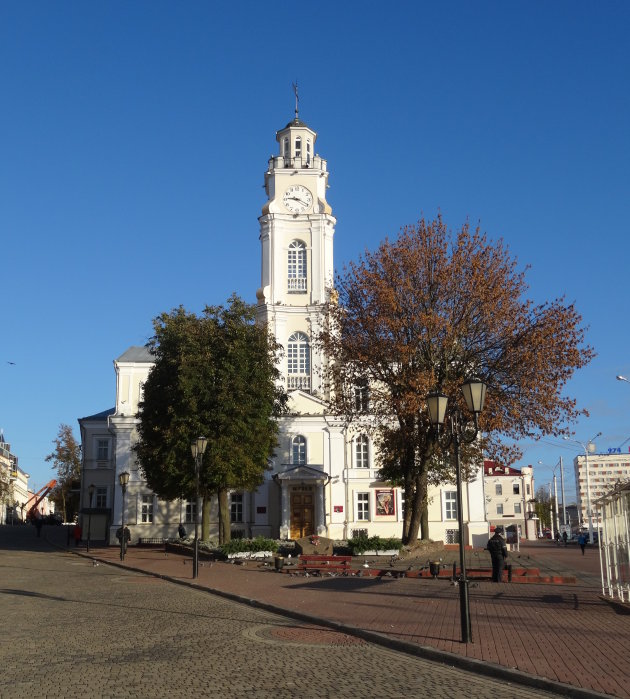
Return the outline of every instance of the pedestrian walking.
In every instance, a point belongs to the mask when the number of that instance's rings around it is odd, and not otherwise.
[[[502,573],[508,553],[507,548],[502,536],[503,529],[501,527],[497,527],[494,534],[489,540],[486,548],[490,553],[492,564],[492,582],[502,582]]]
[[[178,529],[178,534],[180,539],[182,539],[186,538],[187,533],[185,528],[183,524],[181,523],[180,522]]]
[[[583,531],[579,536],[578,538],[578,542],[581,548],[582,554],[583,556],[585,553],[585,549],[587,542],[587,536]]]
[[[568,535],[566,531],[564,531],[562,535],[563,540],[565,547],[567,546],[568,542]]]
[[[37,512],[35,516],[35,524],[37,532],[37,537],[41,537],[41,531],[43,524],[43,518],[41,514],[42,513]]]

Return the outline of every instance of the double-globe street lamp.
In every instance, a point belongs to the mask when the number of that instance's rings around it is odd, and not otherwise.
[[[594,453],[596,448],[594,441],[603,433],[599,432],[586,443],[575,440],[565,436],[564,439],[580,446],[583,448],[585,457],[586,483],[587,514],[589,533],[589,543],[593,544],[594,540],[593,531],[593,524],[591,504],[590,472],[588,458],[590,453]]]
[[[127,471],[119,473],[119,482],[121,487],[122,493],[121,522],[121,536],[120,540],[121,544],[120,557],[121,561],[124,561],[126,544],[125,527],[125,495],[130,475]]]
[[[90,550],[91,523],[91,518],[92,504],[95,487],[93,484],[90,484],[88,488],[89,503],[88,524],[87,541],[86,550],[88,554]]]
[[[432,392],[426,397],[430,421],[435,431],[438,442],[445,450],[452,444],[454,448],[456,471],[457,506],[459,538],[460,573],[458,580],[460,597],[461,637],[464,644],[472,641],[468,588],[465,560],[465,552],[460,447],[461,443],[473,443],[479,434],[478,417],[484,407],[487,385],[479,378],[471,378],[464,382],[461,388],[468,409],[473,415],[474,419],[472,423],[464,417],[458,406],[450,411],[449,424],[440,436],[440,427],[444,425],[449,397],[438,391]]]
[[[195,463],[196,501],[195,508],[195,524],[194,545],[193,568],[193,578],[198,578],[199,554],[198,527],[199,514],[200,482],[200,473],[203,457],[207,444],[207,439],[201,436],[191,443],[191,450]]]

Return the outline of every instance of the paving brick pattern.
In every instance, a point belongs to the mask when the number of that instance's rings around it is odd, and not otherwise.
[[[0,528],[0,617],[4,621],[0,654],[0,695],[1,699],[42,698],[244,697],[277,698],[433,697],[443,699],[511,697],[525,699],[555,695],[488,678],[400,653],[346,634],[274,614],[184,585],[180,585],[128,569],[95,563],[97,558],[116,560],[111,549],[96,551],[89,557],[50,548],[30,527]],[[219,564],[201,569],[204,580],[220,572],[236,580],[247,579],[270,590],[288,577]],[[190,575],[190,566],[158,552],[131,549],[126,562],[130,565],[176,569]],[[296,593],[309,598],[308,587]]]
[[[60,687],[75,674],[85,677],[85,667],[97,667],[102,696],[149,696],[157,683],[166,688],[162,696],[189,696],[192,690],[203,696],[331,696],[436,696],[546,696],[542,689],[530,689],[513,682],[545,678],[574,687],[555,691],[566,696],[630,696],[628,618],[600,598],[598,567],[595,550],[582,557],[574,548],[558,549],[545,543],[522,549],[518,555],[547,570],[578,575],[578,584],[570,586],[476,583],[471,589],[473,644],[460,644],[458,589],[444,580],[319,577],[289,577],[252,561],[242,566],[220,563],[202,565],[198,581],[193,581],[190,560],[155,549],[130,548],[125,563],[127,570],[92,563],[92,558],[119,565],[116,548],[93,549],[90,558],[49,553],[45,558],[30,551],[45,545],[30,528],[24,528],[26,540],[15,551],[6,551],[0,542],[0,604],[13,606],[10,627],[20,633],[1,649],[10,671],[0,697],[26,696],[53,670]],[[466,673],[356,640],[376,632],[385,645],[404,644],[408,651],[499,676],[502,667],[510,681]],[[302,620],[293,622],[195,590],[193,585],[289,612]],[[37,649],[32,639],[44,630],[58,639]],[[132,573],[132,569],[166,577],[183,585]],[[68,697],[80,692],[79,685],[68,684]],[[321,627],[337,623],[338,633]],[[208,671],[220,678],[208,683]],[[237,675],[225,680],[225,671]]]

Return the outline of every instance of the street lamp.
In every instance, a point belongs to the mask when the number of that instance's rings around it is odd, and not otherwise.
[[[538,464],[551,469],[553,474],[553,482],[555,502],[555,515],[558,526],[558,530],[560,521],[559,517],[558,508],[556,470],[559,466],[560,470],[561,486],[561,493],[563,505],[563,524],[566,525],[567,521],[565,495],[562,457],[561,456],[557,465],[551,466],[539,460],[538,459]]]
[[[591,504],[591,499],[590,478],[588,458],[589,454],[594,452],[596,447],[593,440],[599,437],[603,433],[599,432],[586,443],[586,444],[568,437],[564,435],[564,439],[579,445],[583,448],[585,456],[586,482],[587,498],[587,514],[589,530],[589,543],[594,543],[593,530],[593,526]],[[620,380],[624,380],[622,376]]]
[[[90,484],[88,488],[89,502],[88,524],[87,541],[87,546],[86,548],[88,554],[90,550],[91,521],[91,517],[92,501],[95,488],[94,484]]]
[[[207,445],[207,439],[201,436],[191,443],[191,449],[192,455],[195,460],[196,501],[195,512],[194,556],[193,559],[193,578],[198,578],[199,553],[198,530],[200,487],[200,472],[204,453]]]
[[[121,487],[122,493],[121,525],[121,544],[120,557],[121,561],[124,561],[126,544],[125,527],[125,495],[130,476],[130,475],[127,471],[119,473],[119,482]]]
[[[443,448],[448,448],[452,443],[454,447],[456,470],[457,507],[459,538],[460,572],[459,581],[461,629],[462,643],[472,642],[468,589],[464,550],[464,530],[462,496],[460,449],[460,443],[471,443],[476,439],[479,432],[478,421],[478,415],[483,411],[487,385],[478,378],[472,378],[464,382],[461,388],[468,408],[474,417],[474,431],[470,429],[470,422],[465,419],[459,407],[455,406],[450,415],[450,424],[446,431],[440,437],[440,427],[444,424],[446,411],[448,403],[448,396],[440,392],[432,392],[427,397],[427,405],[431,424],[435,430],[437,439]]]

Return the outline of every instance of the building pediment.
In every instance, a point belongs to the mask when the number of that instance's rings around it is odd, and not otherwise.
[[[326,404],[323,400],[311,394],[298,389],[289,392],[288,397],[288,413],[295,415],[321,415],[325,413]]]
[[[273,479],[282,482],[320,482],[328,479],[329,477],[322,469],[304,465],[300,465],[289,469],[285,471],[279,472],[273,475]]]

